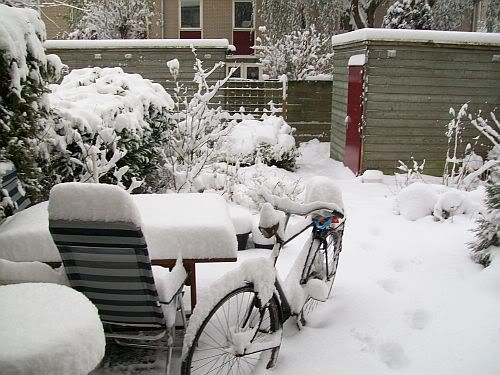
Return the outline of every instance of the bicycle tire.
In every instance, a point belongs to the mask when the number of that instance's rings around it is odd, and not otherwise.
[[[318,257],[320,254],[320,248],[322,243],[320,239],[314,238],[314,234],[311,234],[310,245],[308,250],[308,254],[303,267],[302,274],[301,284],[304,285],[309,279],[314,278],[324,278],[321,274],[315,267],[315,263],[318,263]],[[319,301],[309,296],[307,296],[297,318],[300,325],[305,325],[309,316],[316,308],[319,303]]]
[[[252,374],[255,368],[262,365],[262,361],[266,361],[266,368],[274,367],[279,351],[279,345],[268,350],[247,355],[238,356],[230,351],[230,328],[254,322],[258,317],[260,327],[251,342],[261,342],[274,333],[280,331],[281,323],[278,302],[274,296],[265,306],[258,308],[257,296],[253,286],[249,285],[234,290],[218,302],[205,319],[198,330],[185,358],[182,364],[182,375],[213,374]],[[264,314],[263,318],[253,313]],[[236,323],[233,327],[232,323]]]
[[[342,249],[343,229],[332,232],[328,235],[326,252],[327,256],[326,260],[327,262],[327,266],[328,274],[326,282],[327,282],[329,291],[327,296],[330,297],[338,267],[340,253]]]

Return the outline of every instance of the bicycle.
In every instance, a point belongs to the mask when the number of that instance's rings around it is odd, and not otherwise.
[[[296,317],[299,327],[306,324],[306,318],[319,301],[325,301],[331,293],[340,254],[345,220],[343,208],[333,203],[317,202],[298,204],[285,199],[263,194],[268,203],[262,207],[259,228],[265,237],[276,236],[276,242],[271,254],[271,262],[256,264],[261,276],[273,274],[268,283],[275,282],[271,293],[266,298],[258,276],[253,280],[246,280],[235,289],[228,286],[230,278],[223,279],[213,290],[223,289],[231,289],[216,303],[198,311],[199,303],[190,319],[191,334],[187,330],[183,348],[182,375],[211,374],[250,374],[260,368],[271,368],[275,365],[281,344],[283,323],[291,317]],[[311,227],[311,236],[304,246],[296,261],[302,265],[301,269],[293,268],[283,286],[276,276],[276,262],[283,247]],[[286,239],[284,234],[291,215],[312,215],[310,224]],[[284,220],[280,218],[273,206],[285,213]],[[302,292],[294,294],[293,290]]]

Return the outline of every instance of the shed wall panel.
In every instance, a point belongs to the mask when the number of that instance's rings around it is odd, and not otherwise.
[[[451,106],[458,112],[463,103],[469,103],[469,113],[474,114],[480,109],[485,113],[500,107],[500,63],[494,61],[500,53],[500,46],[444,44],[384,41],[362,41],[334,47],[337,58],[334,62],[334,71],[340,74],[335,76],[332,115],[332,157],[342,161],[343,154],[337,151],[343,140],[335,139],[335,133],[339,131],[346,113],[347,90],[346,73],[346,57],[360,53],[363,47],[368,49],[367,73],[363,135],[364,139],[363,169],[380,169],[387,173],[393,173],[398,164],[397,160],[408,161],[412,155],[417,160],[426,159],[425,173],[442,174],[447,147],[446,126],[452,117],[449,112]],[[472,126],[463,133],[462,150],[468,142],[474,143],[473,137],[478,134]],[[388,50],[396,50],[396,57],[388,57]],[[485,148],[477,145],[476,151],[485,154]]]

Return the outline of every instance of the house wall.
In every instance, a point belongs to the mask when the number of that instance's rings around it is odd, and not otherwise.
[[[378,169],[391,174],[395,172],[399,160],[407,163],[412,155],[418,161],[426,160],[425,174],[442,175],[447,146],[446,126],[452,117],[449,112],[451,106],[457,113],[462,104],[469,102],[469,113],[475,113],[480,109],[485,113],[500,107],[500,63],[494,61],[494,55],[500,55],[500,46],[492,46],[405,42],[366,41],[336,48],[337,59],[333,63],[341,65],[334,70],[335,78],[333,100],[331,157],[342,161],[345,142],[343,121],[346,115],[347,90],[346,73],[347,57],[367,49],[368,57],[366,68],[367,74],[364,113],[362,170]],[[469,142],[474,143],[473,137],[479,134],[470,127],[464,134],[462,149]],[[388,58],[387,50],[396,50],[396,57]],[[484,155],[484,148],[478,146],[477,150]]]

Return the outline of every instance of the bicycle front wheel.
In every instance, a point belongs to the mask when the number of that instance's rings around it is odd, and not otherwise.
[[[205,319],[196,334],[192,344],[182,364],[182,375],[211,374],[253,374],[258,367],[269,368],[273,366],[277,357],[281,340],[281,325],[278,302],[273,298],[262,307],[253,288],[249,285],[235,290],[224,297],[211,311]]]

